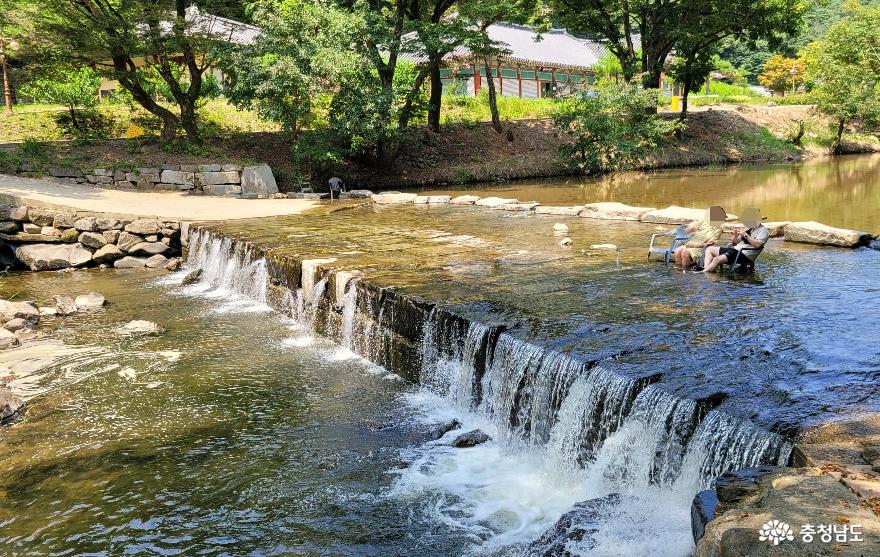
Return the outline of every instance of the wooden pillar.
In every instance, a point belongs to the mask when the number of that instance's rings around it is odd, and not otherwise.
[[[473,63],[474,73],[474,96],[476,97],[478,94],[480,89],[481,81],[479,70],[479,66],[477,62]]]

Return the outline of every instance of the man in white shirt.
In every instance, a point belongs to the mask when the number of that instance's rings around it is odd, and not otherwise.
[[[707,246],[704,255],[704,268],[696,272],[713,272],[718,266],[727,263],[732,265],[738,254],[740,258],[745,257],[754,262],[770,235],[768,229],[761,224],[760,211],[756,208],[749,208],[744,211],[743,221],[746,226],[735,229],[733,238],[729,246],[724,247],[714,246]],[[748,247],[752,249],[741,250]]]

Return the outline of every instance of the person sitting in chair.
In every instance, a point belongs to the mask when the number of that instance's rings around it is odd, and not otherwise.
[[[740,258],[746,257],[750,262],[754,262],[770,235],[769,230],[761,224],[761,216],[758,208],[747,208],[744,213],[743,221],[745,226],[736,228],[730,245],[725,247],[713,246],[707,247],[704,254],[704,268],[695,272],[712,272],[719,266],[726,263],[733,265],[739,254]]]
[[[706,210],[706,218],[691,223],[685,230],[686,233],[693,234],[684,245],[677,248],[673,253],[675,264],[682,267],[687,268],[698,260],[704,247],[715,243],[720,237],[722,233],[721,226],[727,216],[723,208],[719,206],[713,206]]]

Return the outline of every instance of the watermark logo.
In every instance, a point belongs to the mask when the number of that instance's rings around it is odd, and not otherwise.
[[[775,546],[784,541],[794,541],[794,533],[788,523],[773,519],[763,525],[759,532],[759,541],[769,541]]]

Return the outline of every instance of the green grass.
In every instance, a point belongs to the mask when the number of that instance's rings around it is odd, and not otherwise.
[[[449,95],[443,96],[442,115],[443,124],[464,123],[473,123],[491,121],[491,114],[488,102],[488,93],[484,90],[476,97]],[[513,120],[531,118],[545,118],[551,116],[556,106],[556,101],[548,98],[534,99],[498,96],[497,101],[499,113],[502,120]]]

